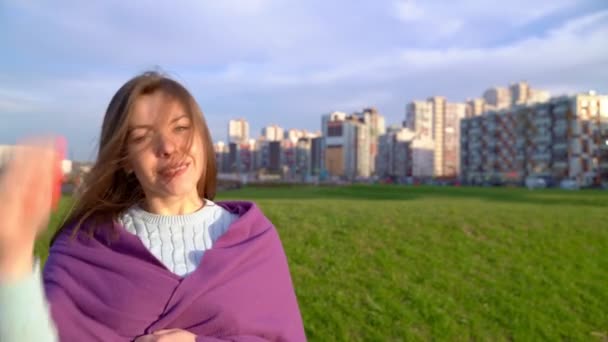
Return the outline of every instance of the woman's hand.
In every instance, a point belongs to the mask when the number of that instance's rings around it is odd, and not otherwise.
[[[4,170],[0,176],[0,279],[8,282],[19,279],[32,271],[34,243],[38,233],[46,228],[52,207],[53,196],[56,191],[58,165],[60,161],[56,143],[50,139],[40,139],[16,147],[11,160],[4,166]]]
[[[195,342],[197,336],[187,331],[179,329],[169,329],[167,330],[160,330],[153,333],[153,334],[142,336],[136,339],[135,342]]]

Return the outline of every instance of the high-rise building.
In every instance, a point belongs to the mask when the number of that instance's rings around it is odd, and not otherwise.
[[[229,146],[223,142],[219,140],[214,146],[216,161],[217,168],[218,172],[230,172],[229,167]]]
[[[480,117],[466,119],[462,121],[461,148],[462,176],[464,181],[471,183],[498,182],[498,183],[511,181],[521,183],[530,176],[547,178],[557,182],[566,179],[576,180],[580,186],[608,184],[608,96],[588,93],[554,98],[547,102],[520,106],[507,110],[489,113]]]
[[[312,138],[303,137],[298,140],[296,147],[296,152],[295,156],[296,160],[296,175],[304,181],[312,175],[312,163],[311,156]]]
[[[325,149],[324,166],[330,175],[352,179],[356,177],[371,177],[371,166],[369,132],[369,128],[362,117],[354,116],[348,116],[344,113],[340,112],[334,112],[322,117],[322,127]]]
[[[250,139],[241,144],[240,152],[241,152],[240,160],[242,165],[241,171],[249,173],[249,172],[253,172],[257,169],[255,167],[257,162],[256,157],[258,154],[258,148],[256,140]]]
[[[415,139],[411,141],[410,147],[411,151],[412,171],[412,176],[417,177],[428,177],[433,176],[434,168],[434,144],[432,140],[424,139]]]
[[[284,129],[277,125],[271,125],[263,128],[261,134],[263,138],[267,141],[279,141],[283,139],[284,133]]]
[[[433,106],[431,103],[424,101],[413,101],[408,104],[406,108],[406,118],[404,124],[405,127],[416,133],[418,138],[432,140],[434,136],[433,121]]]
[[[319,136],[312,138],[311,143],[311,171],[312,175],[319,176],[324,168],[324,160],[325,156],[324,149],[324,139],[319,133]]]
[[[546,102],[550,100],[550,95],[548,91],[536,89],[531,88],[527,82],[519,82],[511,85],[510,89],[512,100],[511,105],[526,105]]]
[[[283,175],[285,178],[293,180],[295,178],[297,170],[296,150],[297,140],[295,144],[291,139],[285,139],[281,141],[282,155],[282,161]]]
[[[249,126],[248,122],[244,119],[229,120],[228,131],[228,139],[229,143],[239,143],[244,142],[249,140]]]
[[[268,143],[268,155],[269,157],[268,172],[277,174],[282,172],[282,152],[281,141],[272,141]]]
[[[433,126],[434,154],[434,176],[445,176],[444,164],[444,160],[445,140],[444,142],[445,126],[446,98],[439,96],[435,96],[428,99],[428,102],[432,104]]]
[[[258,154],[256,141],[252,139],[251,140],[243,141],[239,143],[234,142],[228,143],[227,154],[227,163],[224,164],[224,168],[225,172],[236,173],[247,173],[255,171],[256,161],[256,155]]]
[[[485,91],[483,95],[486,104],[490,107],[487,108],[496,110],[505,109],[511,106],[512,101],[510,92],[510,88],[498,87],[494,87]]]
[[[395,177],[400,178],[412,176],[412,151],[411,146],[415,133],[407,128],[399,127],[390,127],[385,134],[381,135],[379,139],[379,151],[376,160],[376,166],[377,174],[382,177]]]
[[[283,139],[289,140],[294,144],[296,144],[299,139],[302,138],[309,138],[311,139],[319,136],[322,134],[319,132],[309,132],[306,130],[294,129],[290,129],[286,131],[285,131],[283,135]]]
[[[463,103],[447,103],[446,108],[444,126],[443,133],[444,131],[443,164],[440,171],[442,175],[448,177],[456,177],[460,171],[460,121],[466,117],[466,105]],[[435,163],[439,163],[436,159]]]
[[[530,104],[548,102],[550,99],[550,94],[548,91],[535,89],[530,89],[529,96],[527,100],[526,99],[526,104]]]
[[[379,141],[379,152],[376,160],[377,166],[377,175],[384,177],[396,177],[400,179],[407,177],[425,178],[433,176],[434,168],[434,145],[432,140],[424,138],[420,138],[417,133],[407,128],[399,127],[390,127],[384,135],[380,136]]]
[[[530,96],[530,85],[526,82],[522,81],[510,85],[511,101],[511,105],[515,105],[526,104]]]
[[[466,103],[466,117],[468,118],[481,115],[485,112],[485,102],[483,98],[476,98],[474,99],[468,99]]]
[[[459,103],[452,103],[448,104],[445,98],[440,96],[434,96],[425,101],[414,101],[408,104],[406,114],[405,127],[415,133],[410,147],[413,165],[411,174],[419,176],[454,177],[459,173],[459,121],[467,115],[467,105]],[[483,107],[483,100],[470,100],[470,115],[480,115]],[[433,151],[432,161],[428,159],[428,151],[431,147]],[[433,168],[431,172],[427,174],[429,166]]]
[[[378,110],[374,107],[369,108],[365,108],[360,115],[369,128],[369,138],[370,144],[369,148],[370,152],[370,173],[373,174],[375,173],[375,160],[378,153],[378,138],[385,133],[386,128],[385,124],[385,120],[383,116],[379,114]]]
[[[284,134],[284,139],[287,140],[288,140],[295,144],[298,140],[299,138],[303,137],[303,131],[302,131],[298,129],[295,129],[291,128],[293,129],[288,129]]]
[[[234,142],[230,142],[228,145],[228,162],[226,166],[225,167],[226,172],[235,173],[241,172],[240,166],[240,154],[239,147],[240,149],[240,144]]]

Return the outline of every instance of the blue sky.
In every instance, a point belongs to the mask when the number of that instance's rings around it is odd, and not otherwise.
[[[225,140],[228,119],[242,117],[248,119],[254,136],[266,124],[278,124],[286,128],[320,129],[320,115],[335,110],[350,112],[372,105],[377,107],[391,125],[403,121],[406,102],[441,94],[456,102],[479,96],[488,87],[526,79],[533,87],[547,89],[554,95],[594,90],[608,94],[608,0],[514,0],[498,3],[479,0],[446,1],[426,0],[323,1],[319,0],[126,1],[112,0],[91,2],[59,0],[55,1],[0,0],[0,143],[13,143],[21,136],[43,133],[55,133],[67,136],[71,157],[82,160],[93,158],[102,118],[110,97],[127,79],[144,70],[159,67],[186,85],[199,101],[215,140]]]

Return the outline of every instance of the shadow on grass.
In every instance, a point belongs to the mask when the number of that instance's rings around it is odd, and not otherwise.
[[[219,199],[250,199],[254,200],[267,199],[334,199],[357,200],[392,200],[445,199],[477,200],[510,203],[545,205],[565,205],[595,207],[608,207],[608,192],[597,190],[567,191],[555,189],[530,190],[518,188],[433,187],[425,186],[371,185],[335,186],[296,186],[282,185],[280,186],[247,186],[241,189],[222,192]]]

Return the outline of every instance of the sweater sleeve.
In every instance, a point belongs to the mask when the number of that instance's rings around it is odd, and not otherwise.
[[[0,341],[43,342],[58,342],[58,336],[54,323],[51,318],[48,304],[45,296],[40,273],[40,267],[37,262],[33,272],[25,278],[15,283],[4,283],[0,281]]]

